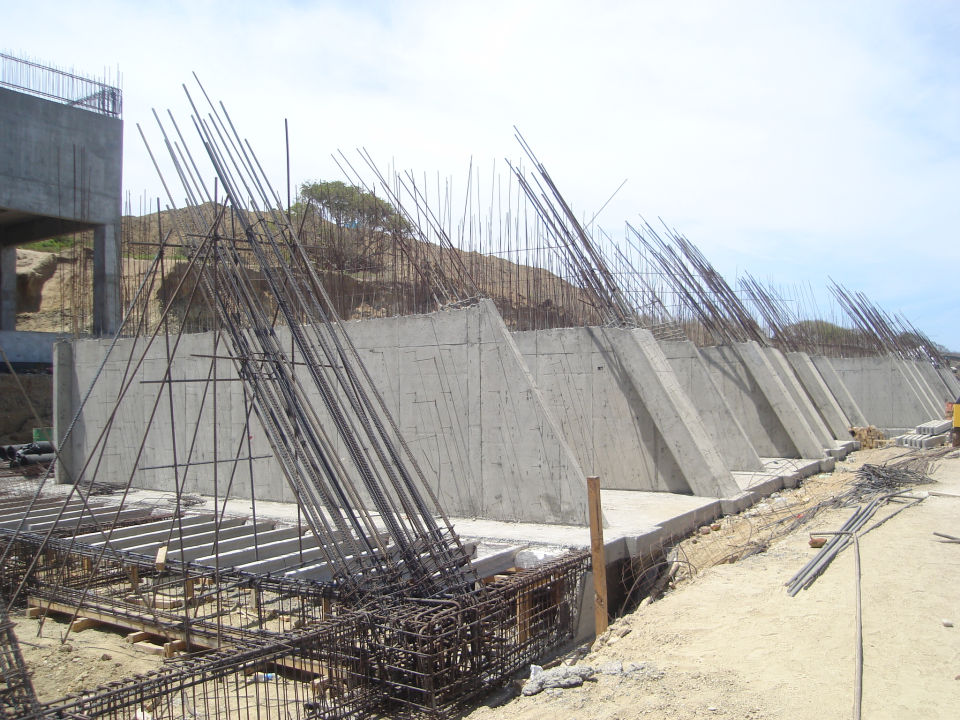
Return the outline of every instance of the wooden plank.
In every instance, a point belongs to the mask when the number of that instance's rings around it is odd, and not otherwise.
[[[607,630],[608,622],[606,568],[604,548],[599,476],[589,476],[587,480],[592,562],[595,597],[595,632],[598,636]]]
[[[70,627],[70,632],[78,633],[91,627],[95,627],[102,624],[99,620],[87,617],[77,617],[72,623]]]
[[[142,642],[147,640],[152,637],[152,634],[147,632],[141,631],[136,631],[130,633],[125,636],[125,641],[129,643],[133,643]]]
[[[167,555],[167,546],[165,545],[157,549],[155,560],[155,566],[157,571],[162,571],[165,567]]]
[[[25,617],[32,619],[39,617],[43,611],[41,607],[28,607],[25,611]]]
[[[164,655],[164,647],[150,642],[142,641],[138,641],[132,645],[134,647],[154,655]]]
[[[163,656],[166,658],[172,658],[176,653],[187,649],[187,644],[185,640],[175,640],[164,643],[163,648]]]

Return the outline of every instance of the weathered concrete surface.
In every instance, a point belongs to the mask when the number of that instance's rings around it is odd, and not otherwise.
[[[701,348],[701,355],[713,378],[714,382],[727,401],[760,457],[802,458],[820,458],[824,456],[823,447],[806,424],[788,392],[757,345],[750,343],[741,343],[736,345]]]
[[[553,416],[557,418],[584,471],[600,476],[603,488],[655,490],[721,496],[737,491],[736,486],[697,411],[680,386],[659,346],[648,331],[613,328],[575,328],[519,333],[513,335]]]
[[[933,418],[930,408],[923,403],[901,368],[899,358],[886,356],[859,358],[824,358],[815,362],[819,368],[821,362],[831,364],[837,376],[863,413],[867,425],[871,424],[880,428],[889,435],[899,434]],[[835,396],[842,402],[841,398],[835,391]]]
[[[0,246],[8,246],[89,229],[94,229],[94,324],[97,333],[110,334],[117,330],[121,316],[119,239],[122,204],[122,120],[0,87]],[[0,318],[6,318],[10,312],[0,308]],[[15,329],[5,324],[1,329]]]
[[[721,393],[715,384],[696,346],[690,341],[674,342],[660,341],[660,346],[685,394],[693,402],[710,438],[721,454],[728,469],[740,471],[759,471],[763,469],[763,462]]]
[[[834,439],[839,440],[849,440],[850,436],[849,428],[853,425],[847,417],[810,358],[805,352],[792,352],[785,354],[787,359],[807,395]]]
[[[347,323],[350,335],[442,507],[451,514],[511,521],[587,524],[585,475],[544,403],[521,356],[492,303],[485,301],[472,307],[421,316]],[[247,428],[247,405],[230,361],[216,361],[216,400],[211,387],[204,396],[204,379],[213,372],[209,356],[227,354],[223,344],[216,348],[214,334],[183,335],[171,373],[174,383],[160,383],[166,370],[165,348],[158,341],[136,373],[114,419],[100,468],[101,477],[124,483],[132,473],[135,486],[171,491],[175,485],[174,458],[180,467],[180,483],[184,491],[212,494],[215,481],[220,495],[228,485],[233,496],[292,502],[293,495],[278,471],[264,430],[254,414]],[[145,342],[121,339],[84,411],[68,447],[73,472],[90,452],[114,408],[128,357],[140,355]],[[57,365],[58,428],[71,417],[105,353],[107,341],[76,341],[72,374],[65,360]],[[170,428],[168,404],[172,395],[176,428]],[[321,421],[325,416],[319,396],[314,403]],[[334,449],[342,449],[338,439],[332,438]],[[235,464],[230,458],[253,458]],[[151,415],[154,423],[145,433]]]

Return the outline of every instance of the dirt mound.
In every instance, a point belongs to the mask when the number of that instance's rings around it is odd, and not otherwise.
[[[36,312],[40,310],[44,284],[56,273],[58,262],[55,253],[33,251],[24,249],[17,249],[16,264],[17,307],[19,312]]]

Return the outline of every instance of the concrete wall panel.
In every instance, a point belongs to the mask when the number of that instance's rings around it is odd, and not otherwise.
[[[453,515],[515,521],[587,524],[585,476],[544,403],[521,356],[491,302],[485,301],[472,307],[411,318],[396,318],[347,323],[349,334],[443,508]],[[116,414],[98,475],[116,484],[133,475],[135,486],[171,490],[175,485],[174,456],[181,467],[189,455],[194,465],[178,474],[185,490],[212,494],[214,466],[220,495],[229,487],[232,496],[289,501],[295,498],[273,459],[266,431],[254,415],[246,428],[243,389],[229,361],[217,361],[216,415],[212,390],[201,396],[213,361],[207,356],[227,353],[222,343],[215,353],[213,333],[182,336],[172,371],[173,384],[163,383],[167,354],[160,339],[149,351]],[[97,434],[112,413],[128,357],[138,356],[144,341],[121,340],[88,402],[70,447],[73,460],[89,455]],[[89,340],[74,343],[74,374],[58,386],[62,405],[76,404],[77,388],[87,388],[109,343]],[[314,405],[322,426],[331,427],[319,395]],[[339,457],[347,456],[338,438],[331,432],[331,444]],[[170,405],[177,422],[171,430]],[[281,344],[289,336],[280,330]],[[236,457],[255,459],[228,462]]]

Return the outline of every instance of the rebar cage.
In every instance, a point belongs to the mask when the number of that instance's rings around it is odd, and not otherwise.
[[[39,556],[40,536],[7,534],[0,542],[12,545],[0,577],[4,589],[25,586],[19,596],[38,611],[80,616],[159,637],[171,656],[161,669],[62,698],[18,716],[128,720],[172,718],[362,718],[385,712],[398,715],[444,717],[510,677],[516,671],[569,640],[575,632],[588,552],[573,553],[535,568],[495,575],[466,594],[430,599],[341,596],[336,585],[215,570],[177,562],[158,570],[152,558],[121,552],[106,553],[62,539],[51,539]]]

